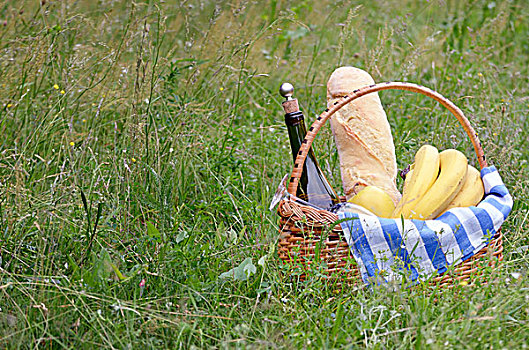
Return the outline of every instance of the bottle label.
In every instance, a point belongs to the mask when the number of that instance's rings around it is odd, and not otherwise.
[[[302,113],[303,112],[298,111],[298,112],[289,113],[285,114],[285,122],[287,125],[288,126],[295,126],[299,124],[304,121],[304,117]]]

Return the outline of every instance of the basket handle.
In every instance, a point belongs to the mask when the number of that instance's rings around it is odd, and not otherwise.
[[[439,102],[451,112],[458,120],[469,137],[472,143],[481,169],[487,166],[483,149],[476,133],[468,120],[460,109],[449,100],[440,94],[426,87],[415,84],[403,82],[387,82],[367,86],[354,90],[352,95],[346,95],[340,100],[335,102],[332,107],[325,110],[314,122],[309,129],[301,146],[296,158],[289,182],[288,191],[291,195],[295,195],[306,157],[316,135],[325,122],[337,111],[347,104],[365,95],[383,90],[388,90],[393,89],[410,91],[422,94]]]

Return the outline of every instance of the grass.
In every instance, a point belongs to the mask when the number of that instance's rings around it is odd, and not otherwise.
[[[528,96],[529,13],[524,1],[444,0],[334,2],[228,1],[34,1],[0,2],[0,178],[0,346],[8,348],[48,347],[169,348],[525,348],[529,337],[528,220],[529,101]],[[330,73],[339,65],[352,65],[368,70],[377,81],[411,81],[433,88],[459,105],[478,132],[489,161],[497,166],[515,199],[514,209],[504,226],[505,261],[487,285],[426,293],[421,287],[395,291],[381,287],[372,291],[350,288],[336,292],[317,277],[301,282],[285,278],[277,261],[278,216],[267,208],[281,178],[291,170],[291,157],[277,90],[281,82],[290,80],[309,122],[326,107],[325,84]],[[453,118],[435,102],[409,93],[389,91],[380,93],[393,130],[400,169],[407,165],[421,144],[428,142],[440,148],[458,147],[476,164],[470,144]],[[340,189],[338,164],[330,129],[325,127],[315,145],[318,158],[336,189]],[[240,280],[220,277],[235,268]],[[240,271],[245,266],[251,276]]]

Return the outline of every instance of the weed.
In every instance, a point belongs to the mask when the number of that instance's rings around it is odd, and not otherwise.
[[[6,2],[0,9],[0,133],[0,222],[0,344],[7,348],[34,347],[205,348],[209,347],[238,348],[348,348],[355,347],[394,348],[425,347],[520,348],[526,344],[528,312],[528,143],[528,10],[523,1],[365,1],[357,2],[201,1],[30,1]],[[278,217],[267,207],[283,175],[292,170],[291,158],[277,90],[282,81],[291,81],[309,122],[326,107],[325,83],[337,65],[352,65],[369,70],[376,81],[412,81],[435,89],[460,106],[478,132],[490,164],[496,164],[515,199],[515,208],[503,227],[505,259],[488,284],[427,292],[419,287],[395,291],[391,289],[333,288],[320,275],[324,265],[317,265],[303,281],[277,262]],[[406,167],[421,144],[428,142],[441,148],[456,147],[471,157],[473,150],[458,124],[440,105],[423,97],[401,92],[380,93],[392,127],[400,168]],[[339,167],[330,129],[323,128],[315,144],[317,157],[335,188],[340,189]]]

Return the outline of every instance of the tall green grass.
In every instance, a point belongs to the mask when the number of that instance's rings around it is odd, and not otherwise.
[[[188,348],[412,348],[522,348],[528,339],[528,175],[529,103],[528,96],[529,13],[525,1],[329,1],[143,1],[24,1],[0,3],[0,141],[0,345],[9,348],[45,347]],[[433,88],[459,105],[476,128],[490,163],[497,166],[515,199],[514,210],[503,227],[505,263],[492,273],[491,283],[473,288],[459,287],[445,291],[344,288],[338,292],[316,276],[303,283],[286,277],[276,259],[277,216],[267,208],[281,178],[291,170],[291,157],[277,89],[282,81],[293,82],[296,95],[309,122],[325,108],[327,76],[339,65],[353,65],[369,71],[376,81],[411,81]],[[476,164],[471,145],[454,119],[435,102],[405,92],[380,93],[394,133],[399,168],[406,167],[421,144],[428,142],[440,148],[458,147]],[[315,144],[317,156],[336,189],[340,189],[338,161],[329,127],[324,129]],[[239,279],[224,278],[229,270]]]

